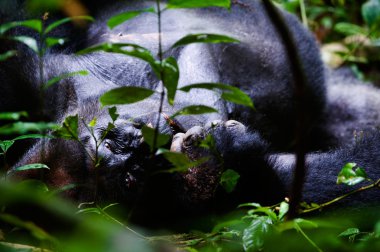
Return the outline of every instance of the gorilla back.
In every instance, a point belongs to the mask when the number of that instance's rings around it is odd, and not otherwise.
[[[245,91],[255,103],[256,110],[226,102],[215,91],[194,89],[187,93],[177,91],[173,107],[165,100],[162,110],[167,116],[189,105],[204,105],[218,108],[218,113],[177,117],[177,123],[186,132],[175,134],[158,111],[162,87],[149,64],[138,59],[115,53],[98,52],[79,56],[74,54],[54,52],[44,55],[45,74],[44,79],[48,80],[61,74],[86,69],[90,75],[69,77],[46,91],[44,100],[36,104],[45,104],[44,113],[52,120],[61,124],[68,115],[78,114],[83,119],[79,126],[79,143],[60,139],[42,140],[32,146],[14,167],[28,163],[46,163],[51,169],[43,175],[49,185],[56,187],[69,183],[82,185],[69,192],[69,196],[79,201],[115,201],[124,202],[129,209],[134,208],[134,218],[138,221],[152,224],[148,216],[157,220],[157,215],[162,216],[163,222],[176,216],[207,210],[219,210],[234,207],[240,202],[257,201],[270,204],[277,203],[287,196],[292,172],[292,160],[278,153],[292,150],[294,139],[295,117],[294,85],[289,63],[281,38],[266,13],[260,1],[240,1],[233,4],[230,11],[215,8],[166,10],[162,15],[162,45],[165,57],[173,56],[177,61],[180,71],[179,88],[192,83],[227,83]],[[346,113],[353,115],[349,124],[345,125],[345,118],[327,116],[351,95],[340,95],[335,83],[327,85],[324,67],[320,59],[318,47],[311,34],[291,15],[281,12],[295,39],[307,78],[306,91],[308,127],[312,135],[309,146],[312,150],[328,149],[347,142],[354,142],[343,149],[310,155],[307,162],[310,170],[305,191],[305,201],[323,202],[326,195],[338,196],[346,190],[334,185],[335,175],[345,162],[363,163],[375,179],[379,178],[378,160],[374,159],[368,160],[350,134],[341,135],[341,131],[350,132],[357,130],[372,131],[379,123],[378,117],[374,116],[366,124],[356,123],[355,116],[367,108],[354,105]],[[96,22],[89,27],[85,43],[87,47],[106,42],[140,44],[157,55],[158,47],[157,16],[153,13],[144,13],[112,30],[107,29],[106,22],[109,17],[121,12],[146,8],[152,6],[153,2],[133,1],[126,4],[117,4],[102,12]],[[207,162],[191,168],[187,172],[170,174],[156,172],[170,167],[162,157],[153,157],[142,138],[141,128],[155,124],[160,116],[159,130],[172,136],[170,150],[183,152],[192,159],[211,155]],[[122,86],[131,86],[148,88],[157,92],[139,103],[117,106],[119,117],[115,122],[115,128],[107,131],[107,125],[111,120],[106,109],[100,109],[99,98],[105,91]],[[0,69],[1,79],[5,81],[6,96],[13,93],[14,83],[24,86],[38,94],[39,89],[36,74],[29,69],[36,69],[36,60],[28,60],[22,69],[19,64],[25,57],[21,52],[17,59],[8,62]],[[241,41],[237,44],[192,44],[172,49],[171,45],[182,37],[188,34],[213,33],[228,35]],[[229,194],[219,188],[219,180],[224,169],[235,169],[241,176],[235,191]],[[208,135],[212,135],[215,142],[215,153],[196,145]],[[378,153],[377,134],[369,133],[363,141],[368,143],[374,156]],[[87,125],[94,117],[98,120],[93,134]],[[14,104],[0,103],[0,111],[8,110]],[[90,158],[98,154],[101,161],[97,166]],[[376,204],[380,201],[378,193],[369,196]],[[23,177],[37,176],[31,171],[18,174]],[[154,216],[149,215],[153,206],[157,212]],[[374,96],[380,96],[379,90],[373,89]],[[356,83],[356,88],[361,89],[362,83]],[[20,84],[20,74],[24,81]],[[23,52],[30,56],[24,47]],[[38,110],[39,105],[31,109]]]

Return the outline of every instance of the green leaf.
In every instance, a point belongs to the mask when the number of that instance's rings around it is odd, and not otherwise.
[[[11,224],[13,226],[19,227],[28,231],[29,231],[32,236],[41,241],[50,241],[56,244],[57,244],[57,240],[52,236],[50,235],[41,228],[34,224],[33,222],[29,221],[25,221],[13,215],[2,213],[0,213],[0,220],[3,222]],[[27,250],[21,249],[16,249],[19,251],[29,251],[32,249],[25,249]],[[15,251],[15,249],[13,248],[5,251]]]
[[[162,134],[158,132],[157,138],[156,141],[156,146],[154,146],[153,146],[154,142],[155,129],[144,125],[142,128],[142,133],[144,140],[144,142],[148,144],[150,147],[152,151],[153,149],[153,147],[156,147],[157,148],[162,146],[168,143],[168,142],[171,138],[170,135]]]
[[[277,221],[278,219],[277,215],[274,212],[270,207],[257,207],[257,208],[249,210],[248,213],[249,216],[257,216],[258,213],[262,215],[263,214],[264,214],[272,219],[272,221]]]
[[[126,21],[131,19],[143,13],[151,12],[153,13],[155,12],[154,8],[145,8],[147,9],[132,11],[124,12],[120,14],[113,16],[108,20],[107,24],[110,29],[112,29],[117,26],[125,22]]]
[[[171,57],[168,58],[163,60],[162,65],[162,78],[163,84],[166,88],[167,89],[168,101],[170,105],[173,105],[174,101],[174,99],[177,89],[179,77],[179,70],[177,62],[175,58]]]
[[[201,114],[212,113],[216,113],[219,111],[215,109],[214,108],[202,105],[192,105],[183,108],[174,113],[171,117],[172,118],[173,118],[179,115],[190,115]]]
[[[9,50],[11,51],[8,51],[2,54],[0,54],[0,62],[3,61],[4,61],[16,55],[17,53],[17,51],[13,50]]]
[[[78,115],[73,115],[75,116],[69,116],[65,118],[65,120],[60,128],[53,132],[53,135],[60,138],[71,140],[78,140]]]
[[[283,201],[282,203],[281,201],[278,217],[278,219],[282,220],[287,213],[289,209],[289,204],[287,202]]]
[[[18,120],[22,117],[27,117],[28,115],[26,111],[22,111],[20,112],[4,112],[0,113],[0,120]]]
[[[182,38],[173,44],[172,48],[189,44],[194,43],[239,43],[239,40],[223,35],[213,34],[212,34],[191,34]]]
[[[294,222],[298,224],[300,228],[303,227],[301,228],[315,229],[319,227],[320,226],[316,223],[312,221],[300,218],[296,218],[295,220],[294,218]]]
[[[240,204],[238,207],[238,208],[245,207],[251,207],[258,208],[262,206],[258,203],[242,203],[244,204]]]
[[[26,36],[15,36],[10,38],[12,39],[19,42],[23,43],[33,50],[34,52],[38,53],[39,51],[38,47],[37,42],[34,38]]]
[[[224,188],[227,193],[231,193],[235,188],[237,184],[240,177],[240,175],[235,171],[231,169],[228,169],[222,173],[219,184]]]
[[[37,122],[38,123],[26,122],[15,122],[17,123],[13,123],[5,125],[1,127],[0,128],[0,134],[8,135],[12,134],[16,134],[20,135],[24,134],[28,132],[40,132],[48,130],[55,129],[58,127],[57,124],[53,123]]]
[[[71,72],[62,74],[58,76],[54,77],[47,81],[48,82],[44,84],[43,88],[46,89],[55,84],[64,79],[78,75],[80,75],[84,76],[88,75],[88,71],[84,70],[80,70],[82,71]]]
[[[248,228],[246,228],[243,232],[243,238],[242,236],[243,246],[245,251],[257,251],[261,250],[264,246],[264,240],[268,237],[269,237],[273,230],[273,223],[270,217],[266,216],[260,216],[254,219],[253,219]]]
[[[22,171],[30,170],[43,169],[47,169],[49,170],[50,168],[44,164],[36,163],[34,164],[28,164],[23,166],[17,167],[12,169],[7,172],[8,175],[11,174]]]
[[[361,10],[363,18],[368,26],[369,27],[371,28],[379,24],[380,20],[380,0],[370,0],[368,1],[362,5],[362,9]]]
[[[21,26],[27,27],[33,29],[39,33],[40,33],[42,29],[42,25],[41,21],[36,19],[31,19],[33,20],[17,21],[11,22],[0,25],[0,34],[4,34],[7,31],[11,29],[16,27]]]
[[[125,86],[126,87],[122,87],[110,90],[103,94],[99,99],[103,107],[104,106],[108,105],[125,104],[129,104],[137,102],[143,100],[148,97],[152,95],[155,91],[148,89],[139,87]]]
[[[361,233],[359,232],[361,231],[357,228],[349,228],[347,229],[343,232],[338,235],[338,237],[345,237],[357,234]]]
[[[117,109],[114,105],[113,107],[108,108],[108,111],[111,118],[113,122],[115,122],[119,116],[118,112],[117,114]]]
[[[96,208],[84,208],[86,209],[82,209],[76,212],[76,214],[82,214],[95,213],[100,215],[101,213],[100,209]]]
[[[49,192],[49,189],[46,184],[39,180],[33,179],[27,179],[29,180],[24,180],[17,184],[17,188],[22,190],[25,191],[31,191],[34,193],[45,193]]]
[[[187,92],[194,88],[199,88],[211,90],[220,90],[222,91],[221,98],[228,101],[238,104],[244,105],[250,107],[254,109],[254,106],[252,101],[250,97],[245,93],[238,88],[229,85],[217,83],[196,83],[198,84],[193,84],[185,86],[179,89],[182,91]]]
[[[156,61],[152,54],[149,50],[145,48],[135,44],[125,43],[106,43],[90,47],[78,52],[79,55],[84,54],[100,51],[110,52],[114,53],[118,53],[138,58],[150,64],[157,77],[160,77],[161,70],[161,66],[160,62]]]
[[[6,153],[9,148],[13,145],[15,141],[13,140],[7,140],[1,141],[0,139],[0,147],[4,154],[5,153]]]
[[[231,0],[169,0],[168,3],[167,8],[195,8],[210,7],[214,6],[217,7],[221,7],[229,9],[231,4]]]
[[[34,139],[47,138],[51,138],[53,137],[49,135],[35,134],[27,134],[29,135],[24,135],[17,137],[13,139],[14,141],[18,140],[29,139]]]
[[[89,122],[88,126],[92,128],[96,126],[97,122],[97,118],[95,117]]]
[[[65,43],[65,39],[63,38],[57,38],[49,37],[45,39],[46,43],[46,47],[49,48],[58,44],[61,45],[63,45]]]
[[[188,169],[192,167],[196,167],[205,162],[210,158],[206,157],[193,161],[188,158],[184,153],[174,152],[168,151],[170,150],[159,148],[156,154],[157,155],[158,155],[162,154],[174,167],[174,168],[162,171],[161,172],[171,173],[178,172],[184,172],[188,171]]]
[[[46,28],[44,31],[45,34],[47,34],[51,31],[59,26],[68,22],[71,22],[73,20],[86,20],[92,22],[95,20],[92,17],[88,16],[76,16],[74,17],[68,17],[63,19],[57,20],[59,21],[54,22],[48,26]]]
[[[367,179],[368,177],[366,173],[363,168],[358,167],[357,166],[356,163],[347,163],[342,169],[338,175],[337,180],[337,184],[341,184],[342,183],[351,186],[355,185]],[[354,169],[356,167],[358,168]]]
[[[360,34],[364,35],[368,34],[367,33],[366,29],[354,24],[342,22],[335,24],[334,30],[347,36]]]

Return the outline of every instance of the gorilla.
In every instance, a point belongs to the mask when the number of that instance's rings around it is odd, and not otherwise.
[[[149,1],[131,1],[115,4],[102,8],[89,28],[78,33],[69,29],[56,31],[71,38],[67,45],[51,49],[43,57],[45,80],[70,72],[88,70],[87,76],[71,76],[50,87],[41,96],[37,56],[22,44],[4,43],[2,51],[14,45],[18,50],[17,56],[0,64],[1,96],[0,111],[28,111],[33,120],[45,120],[61,123],[70,115],[79,115],[79,141],[71,141],[58,138],[39,140],[28,147],[23,155],[13,154],[19,159],[12,168],[31,163],[45,163],[51,170],[19,172],[15,175],[24,178],[42,178],[49,186],[57,188],[73,183],[78,186],[66,192],[68,197],[78,202],[95,201],[124,203],[131,216],[131,220],[141,224],[164,223],[177,217],[203,212],[217,212],[235,207],[241,202],[277,203],[289,196],[295,161],[294,155],[295,127],[297,121],[294,82],[289,58],[280,35],[265,10],[261,1],[240,0],[232,2],[231,11],[218,8],[186,9],[166,9],[162,15],[162,47],[165,58],[171,56],[177,60],[180,71],[178,88],[195,83],[226,83],[240,89],[250,96],[255,105],[255,109],[225,101],[217,90],[193,89],[188,92],[177,91],[173,106],[165,99],[161,114],[158,109],[163,86],[148,63],[137,58],[102,51],[79,55],[74,51],[107,42],[139,44],[158,55],[157,14],[144,13],[110,30],[106,24],[110,17],[121,12],[144,9],[156,5]],[[376,180],[380,177],[380,135],[377,130],[380,123],[380,91],[370,84],[357,81],[348,70],[331,70],[322,63],[317,42],[293,15],[280,11],[293,36],[306,77],[305,102],[307,137],[306,176],[302,201],[322,203],[347,193],[351,188],[336,184],[336,176],[346,163],[353,162],[367,171],[369,177]],[[156,127],[157,120],[160,133],[171,135],[171,142],[165,147],[172,151],[184,153],[193,161],[206,156],[208,161],[197,164],[185,171],[169,173],[170,163],[160,155],[153,155],[142,136],[142,127]],[[99,97],[107,91],[124,86],[142,87],[156,91],[148,98],[136,103],[116,106],[119,116],[111,130],[107,130],[108,123],[112,122],[107,109],[100,106]],[[221,43],[217,44],[195,43],[175,48],[170,47],[184,35],[200,33],[222,34],[238,39],[240,43]],[[166,117],[189,105],[203,105],[216,108],[219,112],[196,115],[176,116],[175,123],[181,130],[173,130]],[[380,194],[377,188],[342,201],[342,205],[372,204],[380,205]],[[221,173],[227,169],[232,169],[241,175],[233,192],[227,192],[220,187]],[[212,135],[213,148],[204,148],[200,142]],[[86,126],[93,118],[97,119],[93,132]],[[95,165],[91,158],[97,153],[101,161]],[[15,29],[14,33],[32,33],[24,29]]]

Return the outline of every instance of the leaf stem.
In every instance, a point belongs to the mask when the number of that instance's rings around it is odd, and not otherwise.
[[[157,149],[156,148],[159,131],[161,116],[163,108],[163,104],[165,96],[165,89],[163,83],[163,60],[162,41],[161,20],[161,13],[160,4],[159,0],[156,0],[157,11],[158,25],[158,54],[160,65],[160,76],[158,76],[161,83],[162,88],[160,98],[160,103],[159,108],[156,125],[154,134],[153,143],[153,150]]]
[[[329,201],[319,205],[316,207],[307,209],[302,211],[301,214],[312,212],[323,208],[341,200],[347,197],[360,192],[374,188],[379,188],[380,186],[380,179],[378,179],[375,183],[365,186],[359,188],[355,190],[341,196]]]
[[[314,243],[315,242],[311,240],[301,228],[298,224],[299,223],[294,222],[294,226],[297,231],[301,233],[304,238],[315,248],[316,248],[318,252],[324,252]]]

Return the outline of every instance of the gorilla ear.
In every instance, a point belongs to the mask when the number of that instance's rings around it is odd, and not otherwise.
[[[43,169],[32,169],[21,171],[17,171],[11,176],[17,180],[26,179],[39,179],[44,181],[50,188],[60,188],[69,184],[82,184],[87,175],[88,167],[87,163],[89,158],[87,157],[83,148],[78,142],[59,139],[41,139],[30,149],[12,169],[15,170],[18,167],[30,164],[44,164],[49,168]],[[8,171],[12,174],[12,170]]]

